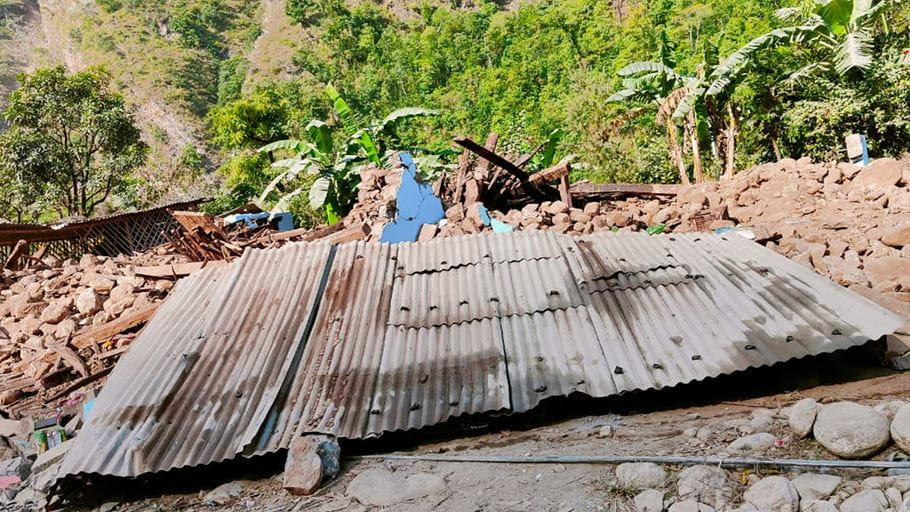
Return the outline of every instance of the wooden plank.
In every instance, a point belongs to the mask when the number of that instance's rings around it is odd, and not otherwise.
[[[608,195],[644,195],[667,196],[676,196],[682,188],[682,185],[655,184],[629,184],[625,183],[603,184],[577,183],[570,188],[573,195],[583,197],[587,196]]]
[[[567,175],[564,175],[559,178],[559,184],[558,188],[560,195],[561,200],[571,209],[573,206],[572,195],[571,197],[569,186],[568,179]]]
[[[114,366],[110,366],[98,371],[94,374],[78,379],[68,386],[52,396],[48,397],[45,401],[47,403],[55,401],[60,398],[68,395],[73,391],[91,383],[96,381],[111,372]]]
[[[455,143],[498,166],[519,180],[520,185],[523,191],[531,197],[537,200],[544,201],[558,196],[558,192],[551,187],[541,184],[535,186],[529,182],[529,176],[527,173],[505,158],[491,151],[468,138],[464,137],[458,137],[454,139]]]
[[[491,163],[500,167],[514,176],[522,182],[526,183],[529,179],[529,175],[510,161],[503,157],[470,139],[465,137],[456,137],[454,140],[455,143],[476,154],[483,159]]]
[[[498,144],[499,134],[491,131],[487,138],[484,148],[494,155]],[[486,177],[489,171],[490,160],[484,159],[478,164],[477,168],[480,175]]]
[[[226,265],[228,262],[224,260],[215,260],[217,261],[199,262],[153,266],[136,267],[135,270],[136,275],[155,278],[173,278],[185,276],[204,268],[218,267]]]
[[[90,373],[89,369],[82,359],[75,351],[64,345],[56,345],[56,344],[49,347],[51,348],[60,355],[63,360],[69,366],[83,377],[87,377]]]
[[[564,177],[568,176],[571,171],[571,167],[569,161],[565,160],[547,169],[531,175],[529,180],[534,184],[554,181]]]
[[[110,338],[117,334],[141,324],[149,320],[157,310],[160,304],[155,304],[145,309],[132,313],[123,315],[117,319],[96,327],[91,328],[74,337],[71,342],[72,346],[79,350],[90,347],[95,344]]]
[[[303,228],[282,232],[274,233],[270,235],[271,241],[280,241],[298,237],[303,241],[309,241],[316,240],[340,231],[344,229],[343,224],[338,223],[334,225],[321,227],[315,230],[308,228]]]
[[[100,360],[104,360],[124,353],[129,350],[131,344],[127,344],[123,346],[103,353],[95,357],[95,359]]]
[[[369,237],[371,230],[369,223],[365,222],[363,224],[345,229],[325,238],[325,240],[329,241],[334,244],[340,244],[359,240],[363,240]]]
[[[182,211],[173,211],[169,210],[170,215],[190,234],[197,227],[206,233],[210,233],[218,231],[218,227],[214,216],[202,212]]]

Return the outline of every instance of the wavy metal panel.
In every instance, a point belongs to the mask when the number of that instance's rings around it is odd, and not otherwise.
[[[564,243],[575,243],[566,237],[546,232],[517,232],[509,234],[477,234],[457,238],[454,244],[451,238],[435,239],[427,242],[399,244],[398,262],[396,276],[429,272],[439,272],[461,267],[483,263],[498,263],[513,262],[532,259],[544,259],[561,257]]]
[[[315,292],[330,249],[327,244],[290,244],[278,250],[249,250],[237,261],[225,267],[203,271],[180,281],[160,311],[155,315],[120,362],[96,402],[91,419],[79,435],[78,445],[88,452],[66,457],[61,473],[94,472],[119,476],[130,476],[177,467],[221,461],[238,455],[254,438],[276,396],[289,362],[288,354],[301,342],[302,330],[317,298]]]
[[[497,410],[506,410],[510,408],[509,389],[501,331],[498,319],[482,319],[458,324],[417,329],[400,326],[389,326],[375,390],[366,435],[371,436],[387,431],[405,430],[439,423],[451,417]]]
[[[290,244],[279,250],[251,251],[229,266],[206,270],[182,280],[118,365],[97,401],[91,418],[65,459],[61,474],[92,473],[129,476],[274,451],[286,447],[294,435],[315,431],[354,439],[431,425],[457,416],[501,410],[526,411],[548,397],[580,393],[601,397],[633,390],[660,388],[857,345],[895,331],[903,320],[803,267],[737,236],[606,234],[577,239],[543,232],[508,235],[483,235],[393,246],[360,242],[333,248],[321,243]]]

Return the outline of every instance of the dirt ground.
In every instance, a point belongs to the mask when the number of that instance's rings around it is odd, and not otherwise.
[[[762,429],[779,437],[779,446],[765,456],[777,458],[834,458],[812,440],[794,440],[781,409],[806,396],[825,402],[849,400],[872,405],[905,398],[910,390],[910,374],[889,371],[877,363],[875,354],[867,348],[750,371],[705,382],[600,401],[575,398],[551,403],[528,414],[497,418],[487,416],[450,422],[438,429],[395,434],[368,442],[342,443],[343,461],[339,476],[310,497],[289,496],[282,488],[283,455],[207,468],[196,468],[123,486],[123,481],[96,483],[97,500],[93,506],[73,509],[113,511],[193,510],[322,511],[398,510],[403,511],[635,511],[630,499],[636,494],[615,484],[612,465],[572,464],[508,464],[435,462],[382,459],[389,454],[498,455],[685,455],[718,456],[732,440],[750,432],[749,420],[758,411],[771,412],[774,422]],[[381,506],[365,506],[352,497],[348,487],[357,475],[379,468],[391,471],[395,480],[374,490],[376,495],[422,494],[416,498]],[[750,475],[764,476],[775,472],[767,468],[731,469],[730,495],[734,506],[748,484]],[[239,495],[214,505],[210,491],[224,485],[234,485]],[[847,480],[859,480],[879,472],[850,470],[837,473]],[[432,474],[437,484],[421,494],[419,479]],[[884,460],[896,450],[891,446],[875,458]],[[668,467],[671,476],[681,467]]]

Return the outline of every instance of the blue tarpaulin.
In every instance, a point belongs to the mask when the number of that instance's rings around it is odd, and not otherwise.
[[[442,201],[432,191],[430,186],[419,181],[416,166],[410,154],[403,151],[400,155],[400,160],[403,168],[400,185],[396,200],[396,219],[384,227],[380,241],[390,243],[411,242],[416,240],[422,225],[427,224],[435,224],[445,217]]]

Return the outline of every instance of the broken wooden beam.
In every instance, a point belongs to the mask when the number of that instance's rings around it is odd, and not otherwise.
[[[519,183],[523,191],[535,200],[544,201],[554,198],[558,196],[558,192],[553,188],[543,184],[535,185],[529,182],[530,177],[526,172],[507,159],[490,150],[470,139],[465,137],[455,137],[454,142],[467,150],[476,154],[480,157],[501,168],[519,180]]]
[[[314,230],[310,228],[303,228],[282,232],[274,233],[270,235],[272,241],[281,241],[294,238],[298,238],[302,241],[309,241],[316,240],[340,231],[344,229],[344,224],[338,223],[333,225],[321,227]]]
[[[27,253],[28,247],[28,243],[24,240],[19,240],[14,247],[4,264],[2,269],[9,270],[19,270],[19,259],[23,257]]]
[[[341,244],[349,242],[367,239],[372,231],[369,223],[365,222],[364,223],[344,229],[322,239],[332,243],[333,244]]]
[[[531,175],[529,179],[533,184],[552,182],[561,178],[568,176],[571,171],[570,161],[565,160],[551,167]]]
[[[682,185],[662,184],[631,184],[625,183],[603,184],[578,183],[571,186],[570,191],[574,196],[583,198],[588,196],[609,195],[638,195],[673,196],[677,195],[682,188]]]
[[[93,327],[81,333],[73,338],[70,344],[78,350],[90,347],[95,344],[110,338],[129,329],[144,323],[150,319],[159,308],[160,304],[155,304],[142,310],[131,313],[125,314],[114,320],[99,326]]]

